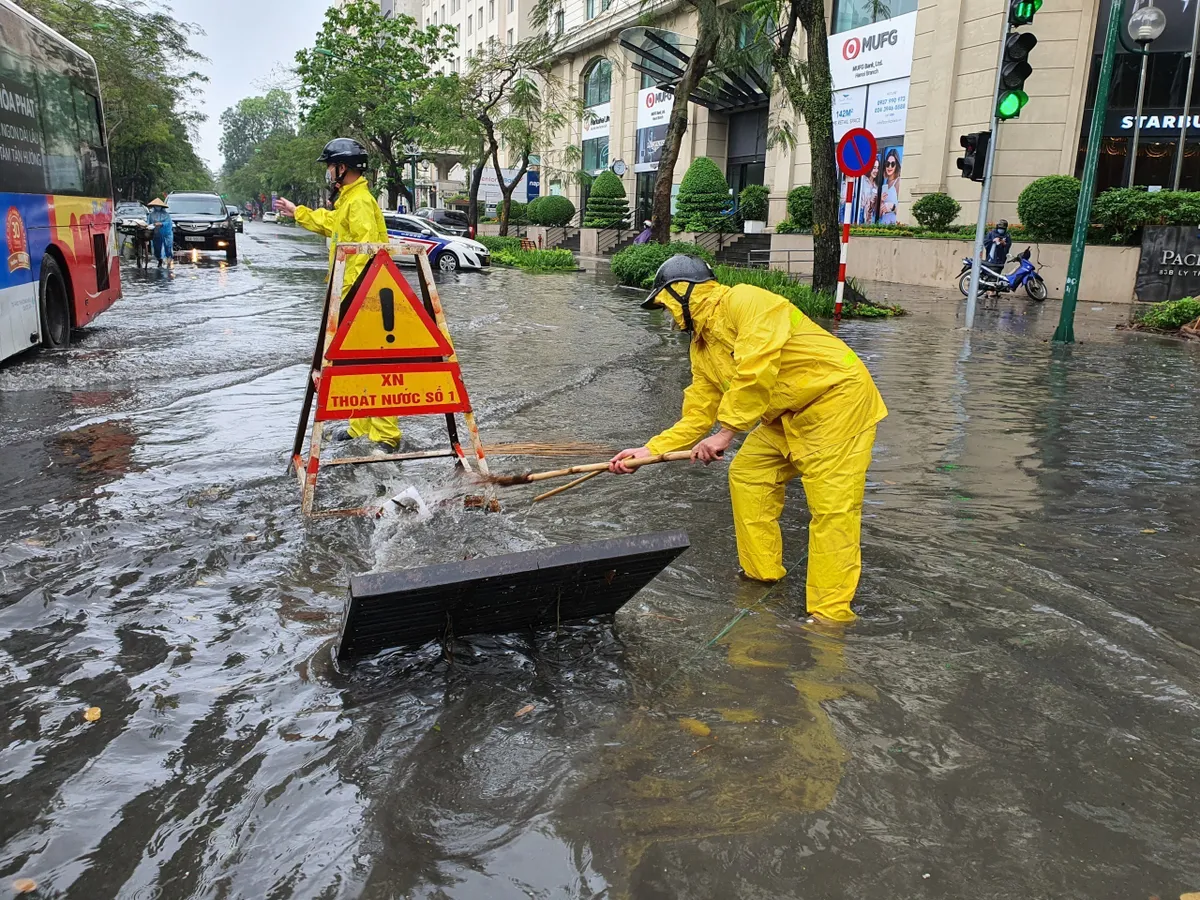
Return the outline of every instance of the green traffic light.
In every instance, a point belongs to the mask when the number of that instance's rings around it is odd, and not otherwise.
[[[1010,7],[1010,23],[1017,27],[1028,24],[1033,20],[1034,16],[1040,9],[1042,5],[1042,0],[1015,0]]]
[[[1023,90],[1008,90],[1001,93],[997,108],[997,117],[1001,120],[1007,120],[1017,117],[1030,98]]]

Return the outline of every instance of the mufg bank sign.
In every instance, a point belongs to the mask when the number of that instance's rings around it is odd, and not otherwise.
[[[1141,255],[1135,290],[1138,300],[1145,302],[1159,302],[1200,295],[1200,226],[1149,227],[1144,229]]]

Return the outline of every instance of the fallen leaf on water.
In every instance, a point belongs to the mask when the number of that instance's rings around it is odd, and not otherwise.
[[[37,888],[37,884],[34,880],[26,878],[21,878],[12,881],[12,889],[18,894],[34,892]]]
[[[895,486],[899,483],[892,481],[888,480],[884,480],[883,483],[884,484],[888,486]]]
[[[93,722],[98,721],[101,717],[101,708],[93,706],[88,708],[83,715],[84,719],[89,722]]]
[[[1149,416],[1148,418],[1152,420],[1156,420],[1157,418],[1157,416]],[[1185,894],[1184,896],[1186,896]]]
[[[1150,534],[1155,534],[1157,533],[1156,529],[1151,529],[1142,529],[1141,533],[1149,535]]]
[[[686,731],[698,737],[706,737],[711,734],[711,730],[709,726],[703,722],[695,718],[689,717],[682,717],[678,720],[681,727]]]
[[[516,712],[516,717],[520,718],[532,712],[536,708],[534,704],[528,704]]]
[[[186,621],[193,622],[200,620],[200,616],[191,615],[185,617]]]

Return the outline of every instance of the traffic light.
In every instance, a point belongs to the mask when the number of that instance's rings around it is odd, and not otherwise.
[[[1026,79],[1031,75],[1033,70],[1027,60],[1028,54],[1037,43],[1037,37],[1030,33],[1009,34],[1005,41],[1005,46],[1000,76],[1000,91],[997,100],[997,119],[1006,120],[1018,117],[1022,109],[1028,103],[1029,97],[1023,89]]]
[[[1009,24],[1013,27],[1021,27],[1030,23],[1042,5],[1042,0],[1010,0],[1009,17]]]
[[[957,166],[961,171],[962,177],[978,182],[985,181],[986,162],[992,133],[987,131],[983,132],[965,134],[960,136],[960,144],[964,149],[964,155],[957,160]]]

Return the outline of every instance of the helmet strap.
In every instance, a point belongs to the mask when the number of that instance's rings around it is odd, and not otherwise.
[[[689,283],[685,292],[682,296],[678,293],[671,284],[667,285],[666,290],[681,306],[682,314],[684,322],[684,330],[690,333],[694,333],[694,324],[690,310],[690,298],[695,287],[695,283]]]

